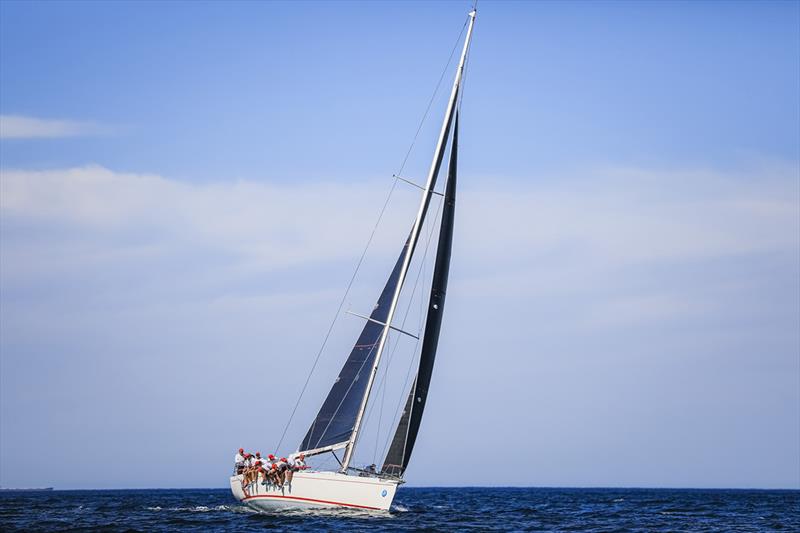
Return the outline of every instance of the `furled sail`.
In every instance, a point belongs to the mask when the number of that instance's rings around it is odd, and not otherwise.
[[[450,265],[454,221],[457,166],[458,114],[456,114],[454,126],[444,204],[433,277],[421,351],[418,373],[413,383],[403,412],[382,468],[383,474],[402,476],[407,466],[418,433],[431,379],[441,326]]]
[[[374,362],[379,341],[389,312],[390,304],[398,282],[401,267],[409,243],[407,241],[374,308],[359,337],[326,399],[298,449],[306,452],[323,451],[344,447],[349,442],[367,384],[367,378]]]

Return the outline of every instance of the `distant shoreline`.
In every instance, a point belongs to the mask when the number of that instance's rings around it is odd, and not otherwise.
[[[54,489],[53,487],[37,488],[4,488],[0,487],[0,492],[23,492],[21,491],[30,492],[53,491]]]

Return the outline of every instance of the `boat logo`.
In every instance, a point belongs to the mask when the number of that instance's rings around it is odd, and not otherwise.
[[[382,497],[386,497],[387,493],[387,491],[385,488],[383,491],[382,489],[381,495]]]

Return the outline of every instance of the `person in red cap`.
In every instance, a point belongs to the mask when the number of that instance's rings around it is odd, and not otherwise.
[[[264,467],[269,463],[263,458],[262,459],[260,452],[256,452],[255,459],[255,470],[254,481],[258,482],[258,475],[261,474],[262,478],[262,484],[266,486],[268,484],[269,470],[269,466]]]
[[[249,496],[247,489],[248,486],[252,483],[252,479],[254,471],[255,462],[252,455],[249,453],[244,454],[244,466],[242,484],[242,488],[245,496]]]
[[[242,481],[241,481],[243,493],[247,498],[249,495],[247,487],[252,483],[252,479],[254,463],[252,459],[252,455],[246,452],[244,455],[243,474]]]
[[[264,462],[264,466],[266,473],[266,478],[267,484],[271,483],[277,485],[277,471],[274,467],[275,457],[273,454],[269,454]]]
[[[245,460],[244,455],[244,449],[241,447],[235,457],[235,471],[237,475],[243,473]]]
[[[290,486],[292,481],[294,472],[308,468],[305,463],[304,458],[305,457],[303,453],[297,454],[290,454],[288,461],[288,466],[286,474],[286,481]]]
[[[288,469],[288,462],[285,457],[281,457],[278,461],[276,461],[277,470],[279,474],[279,484],[280,486],[284,485],[286,481],[286,477]]]

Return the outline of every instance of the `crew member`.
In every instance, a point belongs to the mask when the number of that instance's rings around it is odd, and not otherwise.
[[[241,447],[235,457],[235,471],[237,475],[243,473],[245,459],[244,456],[244,449]]]
[[[304,458],[305,457],[303,453],[297,454],[290,454],[288,461],[288,467],[286,476],[287,478],[287,483],[291,484],[293,477],[294,472],[307,468],[305,463]]]
[[[247,452],[244,456],[244,464],[243,469],[242,488],[243,492],[246,497],[250,497],[247,488],[252,482],[252,478],[254,463],[252,459],[252,455]]]
[[[276,469],[278,473],[279,477],[278,481],[280,486],[284,485],[286,481],[286,476],[288,468],[288,463],[286,457],[281,457],[276,463]]]
[[[254,481],[258,482],[258,474],[260,473],[263,479],[262,484],[267,486],[268,472],[267,467],[264,466],[268,464],[267,463],[266,459],[262,458],[260,452],[256,452],[255,457],[255,467],[256,473],[254,477]]]

